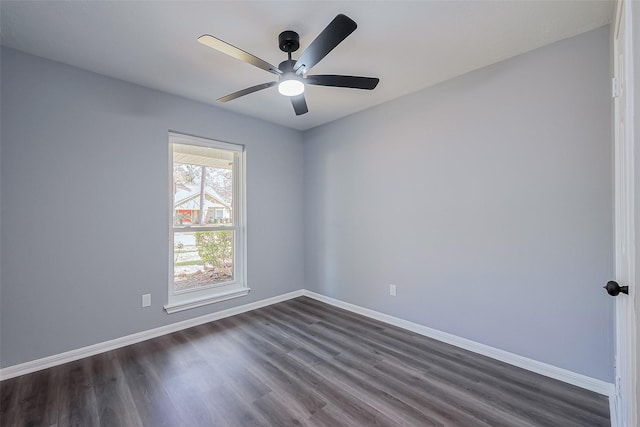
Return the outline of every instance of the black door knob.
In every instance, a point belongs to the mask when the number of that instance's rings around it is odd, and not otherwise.
[[[623,293],[628,295],[628,286],[624,286],[620,287],[618,283],[614,281],[609,281],[605,287],[604,285],[604,289],[606,289],[607,293],[612,296],[616,296],[620,293]]]

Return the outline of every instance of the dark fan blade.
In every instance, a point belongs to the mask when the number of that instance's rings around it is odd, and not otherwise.
[[[308,112],[308,110],[305,98],[303,94],[299,95],[290,97],[296,115],[300,115],[304,114]]]
[[[314,75],[312,76],[306,76],[305,82],[312,85],[329,86],[373,90],[377,85],[380,79],[376,78],[355,76],[335,75]]]
[[[222,103],[230,101],[248,94],[271,87],[277,84],[279,82],[275,81],[273,82],[269,82],[254,86],[238,91],[226,96],[217,99],[217,101]]]
[[[319,62],[332,50],[357,28],[357,24],[351,19],[345,15],[339,13],[306,49],[294,65],[294,70],[299,74],[306,73]]]
[[[240,60],[277,75],[282,74],[282,71],[277,67],[253,55],[230,44],[210,35],[203,35],[198,38],[198,42]]]

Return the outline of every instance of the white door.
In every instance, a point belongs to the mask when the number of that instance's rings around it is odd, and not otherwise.
[[[634,188],[634,152],[632,104],[633,100],[633,69],[631,35],[631,2],[623,0],[618,0],[613,31],[614,91],[615,189],[615,245],[616,279],[620,286],[629,286],[629,295],[620,294],[616,297],[616,377],[615,406],[618,426],[638,426],[637,377],[636,317],[637,295],[635,283],[635,226],[634,205],[635,201]]]

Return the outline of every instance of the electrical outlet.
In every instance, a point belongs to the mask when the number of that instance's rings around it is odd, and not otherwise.
[[[396,285],[392,284],[390,284],[389,287],[389,294],[392,296],[396,296],[397,290],[397,289]]]
[[[151,306],[151,294],[143,294],[142,297],[142,307],[146,307]]]

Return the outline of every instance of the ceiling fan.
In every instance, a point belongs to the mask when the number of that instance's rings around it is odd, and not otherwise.
[[[379,79],[370,77],[335,75],[305,75],[313,67],[357,28],[357,24],[351,19],[345,15],[339,13],[307,48],[297,60],[292,59],[292,52],[297,51],[300,45],[299,36],[296,32],[288,30],[281,33],[278,38],[280,50],[288,54],[288,59],[280,63],[277,67],[255,56],[211,35],[203,35],[197,39],[202,44],[269,72],[278,76],[280,80],[260,84],[233,93],[216,100],[220,102],[227,102],[245,95],[277,85],[279,93],[290,98],[296,115],[301,115],[308,112],[304,94],[305,84],[372,90],[377,86]]]

